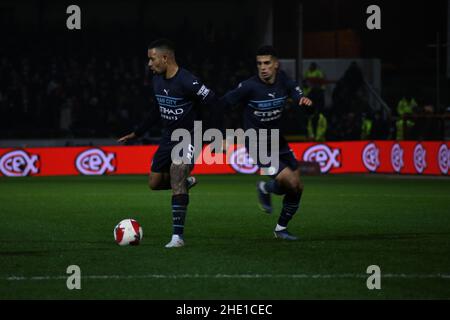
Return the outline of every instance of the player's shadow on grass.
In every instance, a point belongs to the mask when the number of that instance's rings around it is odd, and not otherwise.
[[[314,238],[316,237],[307,238],[303,238],[299,241],[352,241],[356,240],[360,241],[383,240],[406,240],[439,236],[450,236],[450,232],[444,232],[440,233],[437,232],[433,233],[401,233],[379,234],[366,234],[344,235],[336,235]]]
[[[97,247],[93,247],[89,248],[85,247],[75,248],[67,248],[44,250],[27,250],[19,251],[21,250],[11,251],[0,251],[0,257],[17,256],[44,256],[53,255],[56,253],[67,252],[80,251],[107,251],[118,246],[108,241],[85,242],[69,241],[28,241],[34,244],[39,243],[74,243],[81,244],[85,243],[98,245],[101,244],[107,246]],[[1,241],[4,242],[15,242],[13,241]]]
[[[81,244],[79,245],[86,244],[103,244],[107,245],[110,244],[114,244],[114,241],[103,240],[91,241],[70,240],[20,240],[20,243],[31,243],[35,244],[44,243],[68,243]],[[0,240],[0,243],[16,243],[17,245],[18,240]]]
[[[450,236],[450,232],[431,232],[427,233],[401,233],[367,234],[343,235],[332,235],[320,237],[317,237],[299,234],[299,240],[290,242],[291,241],[279,240],[275,239],[272,237],[259,237],[254,235],[247,237],[240,235],[236,235],[232,238],[240,243],[245,242],[250,242],[257,241],[260,243],[269,243],[273,242],[292,243],[310,242],[321,241],[353,241],[357,240],[360,241],[383,240],[405,240],[441,236]],[[207,239],[213,244],[229,244],[230,240],[230,237],[222,236],[211,236]],[[201,241],[204,237],[193,235],[190,239],[197,241]]]
[[[65,240],[21,240],[22,244],[26,243],[30,243],[34,245],[38,244],[42,245],[47,244],[53,244],[57,243],[62,244],[76,244],[78,247],[70,248],[71,247],[54,249],[54,248],[43,250],[38,249],[36,250],[24,250],[4,251],[0,251],[0,257],[15,256],[44,256],[62,252],[85,251],[107,251],[118,246],[115,243],[110,241],[87,241]],[[17,241],[13,240],[0,240],[0,243],[17,243]],[[83,244],[88,245],[95,245],[91,247],[82,246]]]
[[[28,250],[30,251],[11,251],[1,252],[0,250],[0,257],[5,256],[45,256],[51,254],[52,252],[48,250],[40,250],[32,251]]]

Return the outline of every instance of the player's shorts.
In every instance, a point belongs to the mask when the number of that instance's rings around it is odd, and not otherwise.
[[[293,171],[297,170],[299,166],[294,154],[285,139],[281,137],[280,140],[278,156],[278,166],[274,163],[262,163],[259,158],[256,160],[256,164],[261,168],[261,170],[265,172],[265,174],[270,176],[275,177],[283,170],[288,167]],[[249,146],[246,141],[246,147],[248,153],[249,151]]]
[[[179,143],[166,139],[162,139],[156,152],[153,157],[151,165],[151,171],[160,173],[165,172],[170,172],[170,168],[172,163],[181,163],[190,164],[192,170],[194,163],[194,147],[191,145],[189,145],[189,149],[184,154],[182,149],[176,159],[172,159],[172,151],[174,147]]]
[[[294,154],[292,150],[290,148],[282,152],[280,150],[279,161],[279,168],[277,172],[272,176],[274,176],[278,175],[281,171],[287,167],[288,167],[293,171],[297,170],[299,166]]]

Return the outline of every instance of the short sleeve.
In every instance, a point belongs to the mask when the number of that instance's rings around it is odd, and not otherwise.
[[[239,84],[235,89],[234,89],[226,93],[223,98],[222,98],[225,103],[229,105],[234,105],[240,102],[241,102],[247,98],[250,90],[248,83],[245,81],[240,83]]]

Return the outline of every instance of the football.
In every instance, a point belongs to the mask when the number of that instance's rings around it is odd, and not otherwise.
[[[143,235],[143,229],[137,221],[133,219],[124,219],[118,223],[114,229],[114,236],[115,242],[121,246],[134,245],[138,245],[142,239]]]

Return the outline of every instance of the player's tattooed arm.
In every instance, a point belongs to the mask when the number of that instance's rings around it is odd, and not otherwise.
[[[182,194],[188,194],[186,180],[188,178],[190,171],[190,165],[188,164],[176,164],[172,163],[170,169],[170,173],[171,185],[173,193],[173,195]]]

